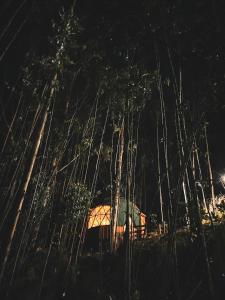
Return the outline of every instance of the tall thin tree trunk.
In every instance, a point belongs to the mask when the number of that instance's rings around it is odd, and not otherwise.
[[[203,179],[201,168],[199,156],[198,151],[197,144],[195,140],[195,145],[193,155],[193,159],[194,163],[193,168],[193,175],[195,179],[195,181],[199,186],[201,190],[203,204],[203,208],[204,208],[206,214],[208,211],[208,210],[206,202],[205,193],[202,185]],[[196,174],[197,171],[198,169],[198,174],[199,182],[197,181]],[[196,165],[195,162],[195,156],[196,158]],[[196,171],[196,167],[197,169]]]
[[[126,220],[125,243],[125,291],[124,300],[131,300],[131,284],[132,262],[132,247],[131,240],[133,240],[135,232],[134,231],[134,226],[133,222],[134,218],[134,199],[131,199],[131,193],[132,183],[134,186],[134,182],[132,182],[132,176],[134,171],[133,158],[133,124],[134,120],[133,119],[133,115],[131,118],[129,113],[128,115],[127,130],[128,131],[127,154],[127,168],[126,172],[127,177],[127,181],[126,204]],[[131,202],[132,206],[130,207]]]
[[[187,141],[187,136],[186,121],[183,110],[182,109],[183,102],[182,79],[182,71],[180,68],[179,77],[179,89],[176,83],[174,87],[176,97],[175,106],[176,104],[175,123],[177,140],[178,146],[179,160],[180,166],[182,166],[186,151],[185,144]],[[192,212],[191,205],[191,200],[192,198],[190,186],[190,181],[187,167],[186,167],[184,176],[183,177],[182,187],[184,196],[185,207],[186,213],[185,217],[186,225],[189,229],[189,227],[194,228]]]
[[[124,148],[124,120],[123,118],[120,131],[119,140],[119,152],[117,164],[117,171],[116,178],[115,191],[114,202],[112,212],[112,223],[111,242],[111,251],[114,253],[117,247],[117,239],[116,230],[117,226],[118,214],[120,198],[121,179],[122,173],[123,158]]]
[[[13,239],[15,234],[17,225],[20,217],[24,202],[25,197],[31,178],[35,163],[37,157],[38,151],[40,147],[46,124],[48,115],[48,107],[46,107],[43,117],[43,119],[41,123],[38,131],[36,137],[32,153],[31,152],[30,160],[28,163],[28,168],[23,181],[20,194],[20,198],[19,199],[15,217],[12,228],[10,234],[8,243],[6,249],[5,257],[4,258],[0,275],[0,281],[1,283],[3,277],[7,262],[9,257]]]
[[[214,212],[216,212],[215,195],[213,181],[212,170],[210,158],[209,149],[208,141],[207,136],[207,132],[206,125],[205,123],[204,129],[205,135],[206,151],[207,161],[208,165],[209,177],[211,193],[212,201],[212,205]]]
[[[161,120],[162,131],[163,137],[164,155],[167,181],[168,193],[169,202],[168,217],[168,224],[170,224],[170,220],[172,219],[173,214],[173,210],[171,192],[171,184],[169,167],[168,152],[168,135],[167,120],[165,104],[163,89],[162,82],[160,66],[160,61],[158,57],[158,87],[160,99]]]
[[[157,126],[156,130],[157,144],[157,157],[158,175],[158,185],[159,193],[160,207],[161,219],[161,223],[164,229],[164,220],[163,203],[162,191],[161,174],[160,157],[159,137],[159,127],[158,114],[157,116],[157,122],[156,126]]]
[[[201,191],[203,203],[203,206],[206,214],[207,213],[209,215],[210,223],[211,221],[212,228],[214,228],[213,225],[213,221],[211,212],[208,205],[207,204],[206,200],[205,193],[204,189],[202,185],[203,179],[201,167],[199,156],[196,140],[195,143],[195,152],[197,163],[198,170],[199,176],[200,181],[199,184]]]
[[[207,247],[204,229],[202,223],[201,209],[197,193],[195,186],[194,188],[194,196],[196,201],[197,217],[198,220],[197,221],[198,233],[200,237],[202,248],[202,252],[205,265],[206,274],[207,278],[208,287],[210,298],[211,300],[215,299],[215,294],[214,289],[213,282],[210,265],[209,260]]]

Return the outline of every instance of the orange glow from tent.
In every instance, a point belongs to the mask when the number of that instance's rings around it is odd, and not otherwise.
[[[88,229],[99,226],[110,225],[110,213],[111,207],[108,205],[100,205],[102,206],[98,206],[92,209],[89,215],[88,222]]]

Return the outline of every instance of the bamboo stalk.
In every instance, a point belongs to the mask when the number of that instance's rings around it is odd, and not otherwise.
[[[213,181],[212,169],[211,164],[209,150],[209,148],[207,134],[206,123],[204,126],[205,139],[206,149],[207,162],[208,164],[209,177],[211,193],[212,200],[212,204],[214,212],[216,212],[215,195]]]
[[[119,148],[119,152],[117,164],[117,170],[115,192],[114,203],[112,213],[112,220],[111,247],[111,251],[114,252],[115,252],[117,245],[117,237],[116,233],[118,214],[120,198],[120,189],[121,185],[122,169],[123,162],[124,142],[124,120],[123,118],[122,123],[120,130],[119,141],[120,141]]]
[[[157,122],[156,126],[157,126],[156,130],[157,144],[157,157],[158,175],[158,185],[159,193],[160,207],[161,219],[161,223],[164,229],[164,217],[163,204],[162,189],[161,174],[160,157],[159,139],[159,126],[158,115],[157,117]]]
[[[6,251],[2,266],[1,272],[0,275],[0,281],[1,283],[3,277],[6,266],[11,249],[12,243],[16,230],[17,225],[21,214],[24,202],[25,197],[31,178],[37,156],[41,143],[45,128],[48,116],[48,107],[46,107],[43,118],[42,122],[38,131],[34,145],[33,152],[31,155],[30,160],[28,164],[28,168],[27,173],[21,188],[21,194],[20,198],[18,202],[18,208],[17,208],[15,217],[14,221],[9,238],[8,244],[6,248]]]

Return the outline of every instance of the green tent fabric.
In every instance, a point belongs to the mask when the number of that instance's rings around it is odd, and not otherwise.
[[[118,226],[122,226],[125,225],[126,221],[127,206],[127,202],[126,199],[122,199],[124,198],[120,199],[119,209],[118,214]],[[140,226],[141,224],[140,211],[136,205],[134,203],[130,202],[129,203],[129,211],[131,218],[133,221],[135,226]]]
[[[126,199],[121,197],[120,200],[118,212],[118,218],[117,225],[120,226],[124,226],[126,223],[127,203],[127,201]],[[141,213],[137,206],[134,203],[130,202],[129,205],[129,211],[131,218],[133,221],[135,226],[140,226],[141,224],[141,219],[140,215]],[[111,199],[106,199],[103,205],[111,205]]]

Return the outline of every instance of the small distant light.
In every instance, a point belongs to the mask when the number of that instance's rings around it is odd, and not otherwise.
[[[62,297],[65,297],[66,295],[65,291],[64,293],[63,291]]]

